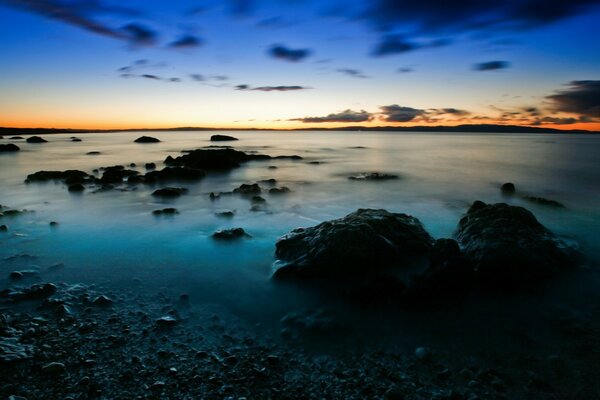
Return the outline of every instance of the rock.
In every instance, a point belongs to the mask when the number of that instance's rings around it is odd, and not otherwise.
[[[429,253],[433,246],[433,238],[427,233],[418,219],[404,214],[392,213],[384,210],[368,209],[361,209],[337,220],[327,221],[313,227],[295,229],[278,240],[276,244],[276,255],[278,259],[273,266],[279,267],[272,277],[276,279],[321,279],[339,282],[345,280],[358,282],[366,278],[373,278],[396,273],[405,267],[412,266]]]
[[[266,179],[258,181],[260,183],[268,184],[271,185],[275,185],[277,182],[278,181],[274,178],[269,178],[271,179]]]
[[[269,193],[272,194],[276,195],[279,194],[285,194],[290,192],[290,189],[284,186],[283,187],[277,188],[273,188],[269,189]]]
[[[507,182],[508,183],[504,183],[501,187],[501,191],[503,195],[510,195],[508,196],[515,194],[516,190],[515,186],[513,183]]]
[[[7,232],[8,230],[8,226],[6,225],[0,225],[0,232]]]
[[[210,141],[214,141],[212,142],[219,141],[235,141],[240,140],[236,138],[231,136],[225,135],[216,134],[211,136]]]
[[[20,151],[20,149],[17,145],[10,143],[8,144],[0,144],[0,153],[3,152],[16,152]]]
[[[61,270],[65,267],[64,263],[56,263],[51,265],[46,269],[50,272],[53,272]]]
[[[34,269],[29,269],[31,270],[12,271],[9,275],[9,279],[14,280],[19,280],[25,278],[39,277],[39,271]]]
[[[138,138],[133,142],[138,143],[156,143],[160,142],[160,140],[156,138],[147,136],[143,136]]]
[[[49,224],[50,227],[56,227],[60,224],[59,223],[55,221],[51,221]]]
[[[60,374],[65,372],[66,368],[64,364],[59,362],[52,362],[42,366],[42,371],[49,374]]]
[[[265,204],[266,202],[266,201],[263,197],[256,195],[254,196],[250,199],[253,204]]]
[[[186,188],[166,187],[167,188],[158,189],[153,192],[152,195],[158,197],[171,198],[178,197],[184,194],[188,191]]]
[[[155,210],[151,213],[156,216],[165,215],[172,215],[179,214],[178,210],[175,208],[165,208],[163,209]]]
[[[102,153],[98,151],[89,151],[91,152],[87,152],[86,155],[99,155]]]
[[[225,218],[233,218],[235,215],[235,211],[223,211],[219,212],[217,212],[214,214],[218,217]]]
[[[85,190],[85,188],[82,184],[78,183],[67,186],[69,187],[68,188],[68,191],[71,192],[81,192]]]
[[[157,328],[169,328],[174,326],[178,323],[177,319],[171,316],[164,316],[155,320],[155,324]]]
[[[418,361],[423,362],[429,362],[431,361],[433,357],[433,353],[431,349],[427,347],[419,347],[415,349],[415,357]]]
[[[72,137],[71,140],[73,142],[82,142],[82,139],[76,137]]]
[[[153,171],[149,172],[144,175],[144,182],[150,183],[159,181],[172,180],[197,180],[201,179],[207,174],[202,170],[185,167],[167,167],[159,171]]]
[[[27,144],[28,143],[46,143],[48,142],[44,139],[38,136],[32,136],[26,139]]]
[[[43,182],[53,180],[58,180],[66,182],[67,180],[71,183],[81,183],[87,181],[90,177],[87,173],[79,170],[67,170],[63,171],[39,171],[34,173],[27,176],[26,182]]]
[[[243,163],[254,160],[266,160],[273,159],[269,155],[249,154],[229,148],[220,148],[218,149],[200,149],[191,151],[184,155],[174,158],[169,156],[165,159],[164,163],[169,166],[184,166],[195,169],[212,170],[230,170],[238,167]]]
[[[14,280],[19,280],[24,278],[24,275],[19,271],[11,271],[9,275],[9,279]]]
[[[105,167],[103,174],[100,180],[101,184],[117,184],[122,183],[125,178],[128,178],[133,176],[137,176],[139,173],[138,171],[126,169],[120,165]]]
[[[350,176],[348,179],[353,180],[387,180],[398,179],[399,177],[398,175],[376,172],[366,172]]]
[[[57,287],[51,283],[43,283],[39,284],[36,284],[29,287],[21,289],[17,291],[9,291],[3,295],[9,298],[16,302],[22,301],[35,300],[40,300],[51,296],[57,291]]]
[[[558,202],[558,201],[547,199],[541,197],[529,196],[522,196],[523,199],[530,202],[545,206],[553,207],[558,208],[566,208],[563,204]]]
[[[145,165],[145,169],[148,170],[152,170],[156,169],[156,164],[154,163],[146,163]]]
[[[104,295],[99,295],[101,296],[96,297],[92,302],[94,305],[102,307],[106,307],[110,306],[114,303],[113,300],[108,297]]]
[[[21,136],[13,136],[8,139],[12,140],[21,140],[24,138]]]
[[[384,400],[405,400],[406,398],[403,391],[396,385],[392,385],[385,393],[384,396]]]
[[[233,190],[233,192],[238,194],[247,195],[251,195],[261,193],[261,189],[258,184],[243,184]]]
[[[252,236],[248,235],[243,228],[233,228],[231,229],[227,229],[219,230],[213,233],[212,238],[219,240],[233,240],[243,238],[248,238]]]
[[[456,236],[465,254],[472,262],[479,280],[490,287],[498,289],[512,289],[529,285],[554,275],[559,271],[569,269],[581,264],[582,258],[580,253],[560,240],[550,231],[537,221],[534,215],[523,207],[513,206],[502,203],[489,205],[477,200],[469,209],[466,215],[460,220]]]

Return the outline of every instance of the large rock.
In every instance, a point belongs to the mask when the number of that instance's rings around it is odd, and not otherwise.
[[[132,176],[136,176],[140,173],[138,171],[126,169],[125,167],[120,165],[105,167],[100,182],[104,184],[115,184],[122,183],[124,179]]]
[[[26,139],[27,144],[28,143],[47,143],[47,140],[43,139],[42,137],[36,136],[32,136]]]
[[[91,178],[86,172],[78,170],[67,170],[63,171],[39,171],[34,173],[27,176],[26,182],[43,182],[52,180],[69,181],[69,183],[81,183],[87,179]]]
[[[276,245],[276,262],[274,266],[279,267],[274,273],[273,278],[280,280],[323,280],[333,282],[340,282],[344,281],[361,282],[366,278],[370,280],[377,280],[382,276],[391,276],[415,266],[429,253],[433,245],[433,238],[427,233],[418,219],[404,214],[392,213],[384,210],[368,209],[361,209],[337,220],[327,221],[313,227],[296,229],[279,239]]]
[[[582,260],[579,252],[565,244],[539,222],[532,213],[522,207],[508,205],[503,203],[487,204],[477,200],[460,221],[456,236],[466,255],[471,261],[479,278],[483,284],[500,289],[509,289],[526,286],[553,275],[559,271],[577,266]]]
[[[239,140],[239,139],[232,136],[218,134],[210,136],[212,137],[209,139],[214,142],[215,141],[235,141]]]
[[[169,157],[165,160],[165,164],[169,166],[175,166],[186,167],[195,169],[216,170],[227,170],[237,168],[243,163],[252,160],[270,159],[271,157],[267,155],[252,155],[239,151],[231,149],[198,149],[176,158]]]
[[[20,151],[20,149],[17,145],[10,143],[8,144],[0,144],[0,153],[5,152],[16,152]]]

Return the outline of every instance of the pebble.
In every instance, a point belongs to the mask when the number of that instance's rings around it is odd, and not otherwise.
[[[66,369],[64,364],[59,362],[52,362],[47,364],[42,367],[42,371],[52,374],[56,374],[65,372]]]
[[[432,351],[430,348],[426,347],[417,347],[415,351],[415,356],[419,361],[423,362],[427,362],[431,361],[433,356]]]

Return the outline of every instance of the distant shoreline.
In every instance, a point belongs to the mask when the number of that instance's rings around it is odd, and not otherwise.
[[[355,126],[328,128],[265,129],[251,128],[218,128],[196,127],[152,128],[120,129],[98,129],[46,128],[22,128],[0,127],[0,136],[14,135],[61,134],[109,133],[120,132],[152,132],[205,131],[272,131],[291,132],[314,131],[340,131],[344,132],[351,131],[376,132],[386,131],[393,132],[418,132],[433,133],[437,132],[456,133],[545,133],[568,134],[600,134],[600,131],[578,130],[565,130],[550,128],[542,128],[526,126],[481,124],[469,124],[454,126],[414,126],[410,127],[384,126],[371,127]]]

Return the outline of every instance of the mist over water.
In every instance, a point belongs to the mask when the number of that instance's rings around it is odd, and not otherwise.
[[[255,132],[229,132],[241,140],[224,143],[238,150],[274,156],[299,154],[304,160],[251,161],[228,173],[210,173],[202,181],[122,187],[129,189],[71,194],[62,183],[23,183],[26,175],[41,170],[79,169],[90,173],[98,167],[136,163],[138,172],[145,173],[144,163],[155,162],[159,170],[167,155],[178,156],[182,151],[218,144],[210,141],[211,132],[142,132],[81,134],[82,142],[70,142],[71,134],[47,135],[48,144],[30,144],[17,140],[21,153],[0,155],[0,204],[36,212],[2,220],[11,230],[0,236],[0,260],[19,254],[30,254],[40,258],[33,263],[43,268],[62,261],[66,267],[52,276],[68,282],[96,283],[129,291],[163,291],[174,296],[187,292],[197,303],[214,303],[256,320],[278,318],[288,310],[319,302],[299,289],[276,287],[269,281],[276,239],[294,228],[344,216],[359,208],[380,208],[410,214],[420,219],[434,238],[451,237],[462,215],[473,201],[507,202],[527,207],[548,229],[580,245],[592,268],[600,258],[600,143],[597,137],[584,135],[536,134],[461,134],[333,132]],[[267,200],[266,212],[252,212],[249,200],[233,195],[210,201],[208,193],[234,190],[238,185],[273,178],[292,192],[282,195],[263,195]],[[526,202],[518,197],[504,198],[498,189],[503,182],[514,182],[519,192],[563,202],[567,209],[557,209]],[[217,242],[210,237],[216,229],[242,226],[253,238],[229,243]],[[175,200],[158,200],[150,194],[162,186],[187,186],[189,193]],[[376,171],[400,175],[400,179],[374,182],[348,180],[351,174]],[[153,209],[176,207],[181,214],[169,217],[153,217]],[[6,287],[8,274],[16,265],[5,261],[0,272],[1,285]],[[132,141],[143,134],[159,138],[160,144],[138,144]],[[234,219],[217,218],[215,211],[236,210]],[[57,228],[48,227],[50,220],[60,222]],[[85,155],[96,150],[101,155]]]

